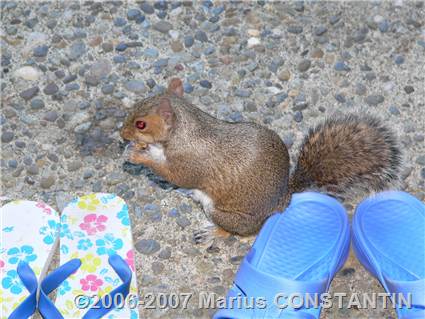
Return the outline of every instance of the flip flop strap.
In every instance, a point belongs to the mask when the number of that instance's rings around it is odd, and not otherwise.
[[[83,316],[83,319],[98,319],[104,316],[113,309],[116,305],[114,304],[110,307],[105,307],[104,304],[111,304],[106,299],[115,301],[117,299],[116,296],[120,296],[124,301],[129,293],[132,276],[132,273],[126,262],[118,255],[111,255],[108,260],[109,263],[114,270],[121,279],[123,283],[101,299]]]
[[[35,311],[37,303],[36,299],[37,291],[37,285],[38,287],[37,279],[35,274],[27,262],[20,261],[17,268],[17,272],[19,277],[26,288],[30,294],[27,298],[26,297],[16,309],[9,315],[8,319],[21,319],[30,317]]]
[[[65,319],[47,295],[60,286],[62,282],[77,270],[81,265],[81,261],[78,259],[73,259],[58,268],[46,277],[41,284],[39,304],[39,310],[44,319]],[[104,307],[105,304],[110,304],[110,302],[105,302],[105,299],[116,301],[116,295],[119,295],[125,299],[129,292],[132,275],[132,273],[126,262],[119,255],[111,255],[108,260],[108,262],[123,282],[124,283],[116,288],[110,293],[97,302],[93,307],[89,309],[83,317],[83,319],[98,319],[103,317],[115,307],[114,303],[108,308]]]
[[[391,294],[395,293],[403,296],[406,301],[409,301],[409,295],[411,296],[411,300],[412,306],[425,308],[425,279],[413,281],[395,281],[388,278],[384,276],[384,279],[388,289]],[[396,294],[396,302],[400,301],[399,298]]]
[[[55,306],[53,302],[49,299],[48,294],[55,290],[57,288],[71,275],[78,270],[81,265],[80,259],[72,259],[55,270],[51,273],[45,277],[40,286],[39,304],[38,305],[39,311],[43,318],[50,319],[63,319],[63,316]]]

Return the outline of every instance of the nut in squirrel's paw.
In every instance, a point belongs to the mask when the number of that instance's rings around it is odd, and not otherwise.
[[[132,148],[136,151],[141,151],[145,150],[148,146],[149,145],[143,142],[131,142],[130,144],[134,143],[133,144]]]

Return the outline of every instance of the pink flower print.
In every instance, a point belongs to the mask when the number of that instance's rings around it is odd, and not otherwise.
[[[0,269],[2,270],[4,268],[5,264],[6,263],[2,260],[0,260]]]
[[[133,272],[134,271],[135,271],[134,254],[134,253],[133,249],[132,249],[128,251],[126,255],[128,257],[125,260]]]
[[[97,216],[96,214],[89,214],[84,217],[84,223],[82,223],[78,226],[83,230],[85,230],[88,235],[93,235],[97,233],[97,232],[101,232],[105,230],[107,228],[104,224],[107,220],[108,219],[105,215],[101,215]]]
[[[37,202],[36,207],[40,208],[44,211],[43,212],[49,215],[51,215],[51,210],[45,203],[41,202]]]
[[[93,292],[99,290],[97,289],[103,285],[103,281],[95,275],[93,274],[89,274],[84,278],[80,280],[81,288],[84,291],[89,291],[89,290]]]

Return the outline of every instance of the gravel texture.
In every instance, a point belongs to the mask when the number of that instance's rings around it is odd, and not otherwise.
[[[142,167],[123,162],[119,130],[134,101],[163,91],[172,76],[183,78],[186,97],[208,113],[232,121],[254,121],[275,130],[290,148],[292,165],[303,137],[309,128],[329,116],[354,112],[375,114],[383,119],[398,135],[404,156],[400,187],[424,201],[425,162],[424,131],[424,63],[425,44],[424,3],[399,1],[392,2],[225,2],[213,1],[140,3],[120,1],[60,1],[48,2],[2,1],[1,56],[1,168],[2,196],[45,201],[59,210],[74,196],[94,192],[113,192],[124,198],[130,207],[137,264],[138,282],[143,301],[148,293],[193,293],[187,309],[148,309],[140,306],[141,318],[208,318],[214,310],[198,309],[198,296],[205,291],[224,296],[244,255],[254,238],[242,239],[236,236],[216,240],[213,247],[198,246],[192,241],[192,234],[205,224],[206,218],[200,207],[189,198],[184,190],[175,188]],[[351,256],[330,287],[332,292],[383,292],[379,283]],[[339,309],[335,306],[322,312],[322,318],[372,318],[395,317],[394,310],[372,309]],[[350,215],[359,198],[345,204]]]

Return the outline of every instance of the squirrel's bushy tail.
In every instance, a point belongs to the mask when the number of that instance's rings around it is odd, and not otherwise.
[[[384,189],[392,182],[398,178],[401,158],[396,140],[390,130],[384,126],[375,118],[368,116],[349,115],[344,117],[328,120],[311,130],[303,143],[295,169],[289,180],[289,193],[293,193],[311,189],[317,189],[334,195],[343,194],[345,198],[352,193],[378,191]]]

